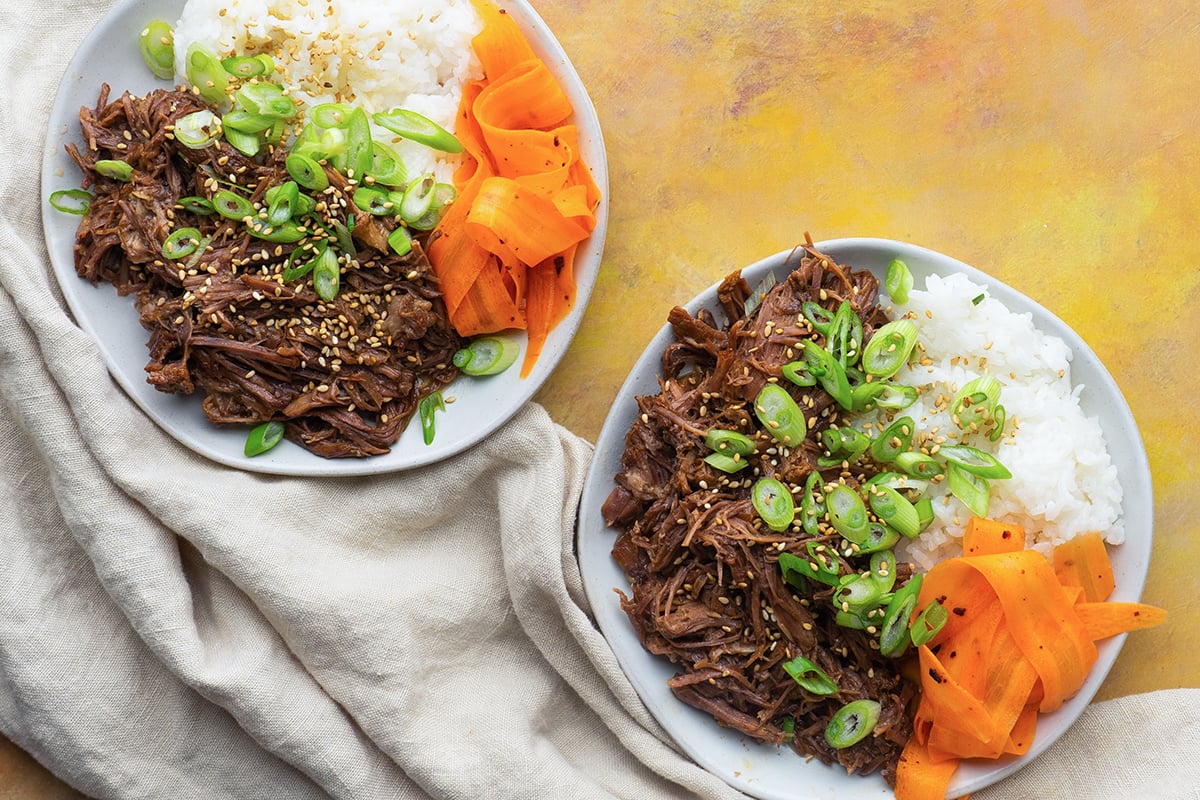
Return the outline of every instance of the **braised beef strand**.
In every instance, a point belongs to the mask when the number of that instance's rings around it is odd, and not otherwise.
[[[214,424],[249,425],[275,419],[286,423],[286,437],[317,455],[330,458],[371,456],[388,452],[408,424],[421,398],[451,382],[459,373],[450,360],[462,343],[449,322],[434,273],[418,240],[409,255],[397,256],[387,247],[385,223],[358,211],[358,225],[350,224],[352,187],[334,170],[328,170],[332,186],[319,195],[318,208],[327,226],[336,221],[353,230],[356,255],[343,264],[340,291],[332,302],[319,299],[309,278],[286,282],[281,275],[295,244],[274,244],[252,236],[241,221],[186,210],[177,201],[188,196],[211,198],[220,188],[230,188],[259,203],[269,188],[289,180],[282,147],[250,159],[222,140],[202,149],[185,148],[170,135],[176,120],[206,107],[202,100],[183,90],[157,90],[139,98],[126,93],[110,103],[108,86],[103,86],[96,108],[80,110],[83,146],[67,148],[84,173],[84,185],[95,197],[78,230],[74,251],[77,273],[94,284],[110,282],[120,295],[131,295],[148,337],[147,381],[163,393],[203,393],[202,409]],[[164,259],[161,246],[173,232],[186,225],[200,230],[208,245],[193,258]],[[129,183],[97,174],[94,163],[101,159],[121,159],[134,167]]]
[[[765,474],[799,486],[817,466],[819,431],[838,422],[838,406],[819,386],[803,390],[781,377],[780,366],[798,359],[801,340],[821,337],[805,324],[801,304],[811,300],[833,312],[846,299],[864,321],[864,340],[887,319],[877,304],[878,282],[869,272],[846,269],[817,251],[810,244],[796,253],[794,270],[747,313],[744,306],[752,288],[735,272],[719,287],[718,300],[726,325],[704,309],[694,316],[678,306],[668,316],[675,338],[662,355],[661,392],[637,398],[638,416],[627,435],[620,471],[602,511],[607,523],[619,531],[612,553],[630,581],[631,595],[621,594],[621,604],[644,647],[680,668],[668,685],[679,699],[712,715],[719,724],[774,745],[789,743],[799,754],[842,765],[851,773],[879,772],[892,783],[901,750],[913,731],[908,708],[916,687],[901,677],[897,661],[881,656],[874,636],[836,624],[829,600],[833,588],[813,583],[807,591],[785,582],[777,562],[780,551],[804,556],[807,537],[798,526],[778,534],[761,523],[749,497],[756,476]],[[802,446],[783,450],[763,431],[753,411],[753,399],[769,380],[787,388],[808,417],[813,434]],[[832,714],[845,703],[864,697],[880,702],[883,711],[873,734],[844,750],[828,745],[823,732]],[[731,429],[756,438],[758,449],[747,468],[730,476],[706,464],[705,433],[711,428]],[[839,685],[836,695],[816,696],[799,686],[780,665],[798,655],[810,659]],[[841,466],[821,470],[825,481],[860,481],[870,476],[843,474]],[[898,584],[911,576],[911,565],[898,565]]]

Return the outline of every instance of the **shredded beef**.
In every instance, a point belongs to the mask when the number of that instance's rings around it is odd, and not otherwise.
[[[183,146],[170,135],[176,120],[206,107],[201,99],[183,90],[157,90],[139,98],[126,93],[111,102],[105,85],[95,108],[80,110],[83,147],[67,146],[94,198],[79,227],[74,251],[77,274],[93,283],[110,282],[121,295],[131,295],[148,337],[147,381],[163,393],[203,394],[202,406],[212,423],[246,425],[272,420],[285,421],[288,438],[318,455],[331,458],[385,454],[402,433],[422,397],[445,386],[458,375],[450,359],[462,343],[449,322],[434,274],[418,238],[408,256],[396,256],[386,244],[391,224],[359,211],[351,224],[353,186],[334,169],[326,169],[332,186],[317,197],[323,223],[353,229],[353,251],[342,267],[340,292],[329,302],[317,297],[310,279],[284,281],[283,272],[296,244],[274,244],[252,236],[243,222],[191,211],[177,202],[187,196],[211,198],[218,189],[231,187],[260,205],[268,189],[289,180],[283,148],[273,148],[251,159],[221,140],[199,150]],[[208,245],[192,257],[166,259],[162,243],[176,230],[187,226],[199,229]],[[99,159],[121,159],[133,167],[133,179],[124,183],[94,171]]]
[[[864,322],[864,340],[887,319],[877,305],[878,282],[869,272],[846,269],[814,249],[811,242],[796,255],[793,271],[747,313],[744,303],[753,293],[739,273],[731,274],[718,289],[718,304],[728,323],[720,326],[712,313],[675,308],[668,317],[675,336],[663,354],[660,393],[637,398],[639,416],[629,431],[616,484],[602,509],[607,523],[619,530],[612,554],[630,580],[631,596],[622,595],[622,605],[643,646],[680,668],[668,685],[679,699],[712,715],[718,723],[770,744],[789,743],[798,752],[861,774],[877,771],[893,783],[898,756],[913,730],[908,707],[916,688],[901,677],[898,661],[883,657],[870,633],[837,625],[829,599],[834,589],[814,582],[806,591],[785,582],[777,562],[780,551],[803,556],[810,537],[798,526],[778,534],[762,524],[750,501],[751,474],[771,475],[793,486],[803,485],[822,451],[815,436],[840,418],[835,401],[818,386],[804,389],[781,378],[781,365],[797,360],[803,339],[822,339],[805,322],[801,305],[810,300],[833,312],[846,299]],[[800,447],[782,448],[760,427],[751,403],[768,380],[786,386],[810,420],[813,435]],[[823,737],[830,716],[844,704],[863,697],[879,701],[883,711],[872,735],[845,749],[834,749]],[[751,467],[730,476],[708,465],[704,434],[713,427],[739,431],[757,439],[758,452],[749,457]],[[821,697],[802,689],[780,665],[802,654],[837,682],[838,693]],[[867,476],[842,474],[841,466],[821,470],[823,479],[856,481]],[[911,565],[898,565],[898,582],[911,575]],[[843,575],[858,569],[843,559]],[[832,545],[836,533],[823,538]]]

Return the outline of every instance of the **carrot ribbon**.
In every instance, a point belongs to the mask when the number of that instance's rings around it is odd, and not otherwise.
[[[445,214],[427,251],[440,281],[450,320],[460,335],[467,336],[524,328],[529,339],[520,375],[529,375],[552,329],[569,313],[575,302],[574,261],[577,249],[595,228],[600,192],[580,154],[578,130],[567,122],[574,109],[545,63],[534,53],[510,16],[498,8],[484,3],[478,5],[485,25],[473,43],[486,77],[465,87],[455,132],[464,146],[464,162],[455,175],[458,197]]]
[[[1053,564],[1038,552],[1025,549],[1025,532],[1020,527],[977,518],[970,523],[964,537],[964,556],[940,562],[924,576],[917,609],[937,598],[951,612],[945,626],[932,641],[918,648],[921,694],[914,721],[914,732],[899,761],[895,791],[898,800],[942,800],[959,761],[965,758],[996,758],[1027,753],[1034,737],[1038,713],[1054,711],[1079,691],[1098,656],[1094,641],[1116,634],[1163,623],[1167,612],[1142,603],[1106,603],[1114,585],[1107,550],[1098,532],[1076,537],[1055,549]]]

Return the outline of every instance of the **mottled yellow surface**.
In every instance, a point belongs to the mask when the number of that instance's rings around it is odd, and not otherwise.
[[[1200,299],[1200,10],[1190,1],[947,3],[942,0],[794,3],[771,0],[533,0],[587,83],[605,130],[611,174],[611,218],[604,264],[583,327],[563,364],[537,398],[560,423],[593,441],[627,371],[674,303],[688,299],[731,269],[793,245],[809,230],[816,239],[873,235],[911,241],[970,262],[1039,301],[1076,329],[1107,365],[1136,414],[1148,452],[1155,485],[1155,550],[1144,598],[1170,610],[1168,625],[1132,636],[1100,694],[1105,697],[1175,686],[1200,686],[1200,526],[1198,514]],[[0,740],[0,799],[75,797],[17,749]]]

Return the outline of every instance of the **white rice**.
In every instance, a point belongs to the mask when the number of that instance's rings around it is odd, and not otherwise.
[[[939,393],[951,399],[960,386],[980,375],[992,375],[1001,385],[1000,401],[1008,415],[1004,436],[995,444],[979,432],[958,440],[993,454],[1014,474],[1011,479],[991,481],[989,518],[1025,526],[1030,545],[1048,555],[1054,545],[1083,532],[1100,531],[1109,543],[1118,544],[1125,538],[1121,521],[1122,489],[1097,419],[1085,415],[1078,402],[1083,385],[1072,385],[1069,347],[1059,338],[1037,330],[1029,313],[1015,314],[964,275],[929,276],[924,290],[913,289],[906,304],[895,306],[892,316],[912,315],[928,358],[903,369],[895,380],[919,388],[919,401],[902,412],[915,418],[918,435],[946,436],[948,445],[959,432],[948,411],[934,407]],[[944,481],[930,487],[937,519],[918,539],[908,543],[904,555],[920,567],[928,568],[942,558],[961,554],[961,537],[972,512],[949,494]],[[986,297],[976,305],[971,301],[982,293]]]
[[[309,105],[327,102],[346,102],[362,106],[370,114],[400,107],[421,113],[453,132],[463,84],[483,74],[470,40],[482,29],[482,21],[470,0],[388,0],[379,3],[356,0],[188,0],[175,27],[176,72],[183,78],[185,53],[193,41],[204,44],[221,58],[267,52],[275,58],[284,85]],[[459,159],[395,137],[384,129],[375,127],[375,137],[396,148],[413,176],[432,171],[443,181],[448,181]]]

